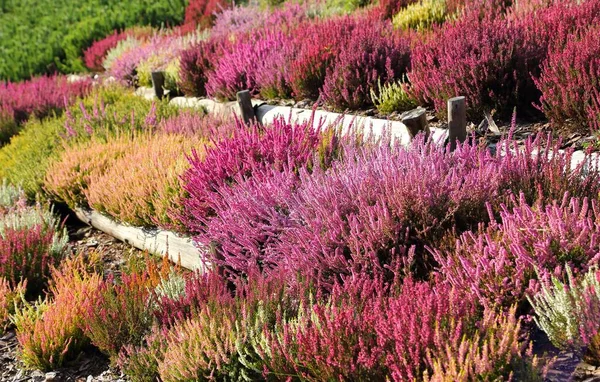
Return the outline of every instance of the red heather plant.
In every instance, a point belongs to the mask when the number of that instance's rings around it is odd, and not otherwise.
[[[536,282],[536,269],[542,278],[547,278],[551,275],[564,278],[565,266],[570,266],[577,270],[585,270],[600,259],[599,236],[600,220],[597,215],[596,201],[571,199],[566,195],[562,202],[545,205],[528,206],[522,197],[513,210],[503,206],[500,214],[501,222],[492,224],[480,233],[466,232],[457,242],[454,252],[433,251],[435,258],[440,265],[439,271],[452,284],[458,288],[473,291],[484,305],[506,307],[512,304],[524,302],[525,293],[535,291],[538,286]]]
[[[531,111],[532,102],[536,101],[539,94],[530,75],[538,70],[540,60],[536,56],[538,49],[534,38],[524,33],[523,29],[497,15],[480,19],[476,17],[464,17],[457,21],[445,23],[441,28],[437,28],[431,38],[423,39],[414,46],[412,53],[412,68],[408,75],[411,85],[411,94],[425,104],[432,104],[440,115],[445,112],[447,99],[460,95],[467,97],[467,115],[475,119],[480,117],[484,111],[496,110],[504,116],[513,111],[514,106],[523,111]]]
[[[27,288],[28,296],[34,296],[41,291],[46,284],[52,266],[57,265],[63,258],[68,238],[65,231],[50,211],[43,209],[39,206],[18,208],[0,217],[0,276],[8,280],[13,288],[23,281],[27,281]]]
[[[427,355],[459,343],[462,337],[469,334],[478,317],[474,300],[462,296],[443,284],[436,287],[406,279],[403,284],[393,286],[391,290],[379,282],[367,280],[364,276],[346,282],[343,287],[335,287],[330,298],[302,306],[297,316],[280,318],[273,331],[266,331],[262,352],[266,376],[288,375],[297,380],[379,380],[388,379],[397,381],[421,379],[422,373],[430,368]]]
[[[362,25],[354,31],[349,39],[341,48],[339,54],[336,58],[332,69],[328,70],[321,93],[322,101],[327,105],[337,110],[352,109],[360,109],[372,105],[370,93],[373,88],[377,88],[378,81],[385,84],[402,78],[410,66],[410,51],[408,39],[396,34],[389,23],[372,21],[366,25]]]
[[[570,36],[565,44],[555,44],[550,50],[547,61],[543,64],[541,76],[536,82],[542,93],[541,101],[542,109],[546,115],[558,128],[590,134],[596,134],[600,129],[600,85],[597,80],[600,74],[600,28],[594,27]]]
[[[178,85],[185,95],[192,96],[202,97],[207,95],[206,85],[216,66],[218,61],[230,48],[231,42],[224,38],[211,38],[199,42],[193,46],[181,52],[180,57],[180,77]]]
[[[18,358],[28,367],[40,369],[46,371],[58,368],[77,357],[82,349],[89,344],[89,340],[84,334],[81,328],[83,322],[82,307],[90,294],[96,290],[101,282],[101,276],[87,271],[85,263],[82,258],[78,258],[65,260],[60,269],[53,269],[52,276],[53,281],[50,290],[53,300],[46,299],[35,304],[26,306],[15,314],[14,319],[16,327],[17,338],[22,349]]]
[[[18,132],[18,126],[25,122],[30,116],[41,118],[54,114],[58,114],[78,98],[88,93],[91,87],[91,82],[88,78],[71,82],[65,77],[51,76],[49,77],[40,77],[18,83],[0,82],[0,144],[7,142],[10,137]]]
[[[301,23],[292,35],[297,37],[290,44],[297,46],[297,52],[294,59],[290,60],[286,72],[286,81],[292,92],[292,96],[297,100],[309,99],[316,100],[324,83],[327,69],[332,66],[339,53],[340,49],[344,46],[346,41],[352,34],[353,30],[361,26],[361,19],[346,16],[330,19]],[[307,35],[312,44],[304,43]]]
[[[26,285],[26,281],[19,283],[13,288],[8,280],[0,276],[0,331],[4,331],[11,323],[9,318],[15,313],[15,309],[19,309],[25,299]]]
[[[186,31],[193,31],[197,29],[205,29],[209,28],[213,25],[215,18],[218,13],[231,6],[231,0],[190,0],[186,8],[184,23],[182,28]]]
[[[90,295],[83,306],[83,317],[82,328],[86,336],[90,338],[92,343],[115,362],[124,345],[138,345],[152,326],[154,311],[153,291],[163,277],[167,277],[164,271],[169,267],[163,266],[162,271],[152,262],[150,262],[145,270],[123,275],[121,281],[117,282],[111,278],[104,281]]]

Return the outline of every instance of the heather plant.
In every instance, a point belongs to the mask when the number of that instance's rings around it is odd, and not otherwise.
[[[532,111],[531,105],[539,95],[530,74],[537,71],[540,63],[537,58],[538,48],[533,37],[525,33],[522,28],[501,17],[491,15],[484,18],[464,16],[455,22],[445,23],[441,28],[436,28],[431,38],[423,39],[416,43],[412,51],[411,69],[408,75],[411,85],[411,95],[423,103],[433,105],[440,116],[445,113],[447,99],[460,95],[466,96],[467,101],[467,113],[470,118],[478,119],[484,111],[496,110],[501,116],[507,116],[516,106],[520,113]]]
[[[371,98],[372,102],[380,113],[386,114],[390,114],[394,112],[400,112],[410,110],[417,106],[415,101],[410,96],[406,90],[410,85],[406,82],[399,81],[397,82],[392,82],[382,85],[380,80],[378,80],[377,87],[376,89],[371,89]]]
[[[28,198],[34,200],[42,190],[43,183],[46,169],[49,163],[56,155],[61,142],[60,135],[64,130],[62,119],[47,119],[43,121],[33,120],[25,124],[19,135],[13,137],[10,144],[0,148],[0,178],[6,179],[9,183],[21,185]]]
[[[527,342],[520,342],[521,332],[521,322],[516,316],[516,309],[512,308],[508,313],[500,314],[490,311],[486,311],[482,321],[478,324],[479,330],[471,337],[463,337],[457,347],[439,351],[437,355],[429,354],[433,357],[431,376],[424,374],[424,380],[433,382],[468,381],[474,380],[489,381],[501,380],[507,377],[522,381],[543,381],[540,362],[531,353],[531,348],[527,348]]]
[[[252,34],[246,39],[240,39],[232,45],[231,49],[223,54],[215,64],[215,69],[208,78],[206,85],[207,95],[220,100],[235,100],[237,92],[248,89],[252,94],[259,94],[262,84],[266,89],[264,95],[271,96],[285,96],[287,92],[283,76],[285,63],[290,55],[287,48],[292,48],[286,42],[287,38],[285,34],[281,32],[260,31]]]
[[[90,206],[119,220],[136,226],[151,226],[156,225],[164,227],[180,226],[179,221],[170,217],[183,214],[183,208],[178,201],[186,196],[180,184],[179,176],[183,174],[189,166],[186,156],[194,149],[198,159],[202,157],[206,140],[193,137],[170,135],[144,135],[130,141],[126,152],[108,163],[104,172],[91,172],[88,187],[83,191]],[[110,148],[105,148],[107,153],[111,152]],[[129,176],[122,176],[125,170]]]
[[[142,40],[149,37],[153,30],[149,27],[135,27],[121,31],[116,30],[111,34],[101,39],[96,41],[87,48],[83,53],[83,59],[86,66],[89,69],[96,72],[102,72],[105,68],[103,64],[109,51],[113,49],[122,41],[130,37],[133,37]]]
[[[310,124],[288,123],[281,117],[271,125],[264,128],[254,125],[246,127],[241,120],[236,120],[233,136],[216,143],[214,147],[210,147],[205,153],[193,151],[189,158],[190,168],[183,174],[184,190],[190,194],[183,202],[186,215],[183,219],[188,229],[193,232],[202,230],[204,218],[211,214],[210,202],[221,200],[218,194],[219,187],[234,184],[239,177],[248,178],[258,171],[270,168],[282,171],[286,168],[295,169],[304,166],[313,167],[315,150],[321,153],[323,162],[336,155],[337,136],[333,134],[322,134],[320,129],[314,130]]]
[[[571,35],[564,44],[556,43],[550,50],[547,61],[543,64],[540,78],[535,82],[542,93],[541,102],[542,110],[558,129],[580,132],[586,134],[593,134],[600,130],[600,87],[596,79],[600,73],[600,62],[598,58],[600,51],[600,29],[593,27]]]
[[[218,14],[231,6],[231,1],[227,0],[190,0],[186,8],[183,29],[186,30],[207,29],[213,26],[214,21]]]
[[[522,197],[513,209],[503,206],[500,213],[501,221],[491,225],[480,233],[467,232],[459,240],[454,251],[443,252],[435,251],[434,255],[440,266],[440,272],[456,287],[471,290],[478,296],[484,305],[506,307],[514,303],[524,303],[526,292],[534,292],[536,288],[536,270],[544,277],[555,276],[564,278],[565,266],[572,267],[578,271],[584,271],[591,265],[597,262],[600,252],[597,246],[598,220],[594,201],[571,199],[566,195],[562,202],[545,205],[541,204],[529,206]]]
[[[418,0],[380,0],[377,7],[376,6],[376,11],[380,13],[383,18],[391,19],[394,15],[398,14],[401,10],[405,8],[409,5],[418,2]]]
[[[123,274],[119,283],[110,277],[104,281],[91,293],[83,306],[83,318],[82,327],[84,334],[90,338],[92,344],[110,357],[112,362],[116,362],[120,351],[126,345],[139,345],[152,326],[154,314],[153,291],[160,282],[161,278],[166,276],[167,268],[159,268],[151,262],[147,269],[133,272],[129,274]]]
[[[22,189],[20,187],[16,187],[10,184],[4,179],[0,185],[0,219],[3,214],[12,209],[19,203],[20,205],[24,198],[24,194]]]
[[[400,79],[406,72],[410,65],[410,51],[407,39],[393,33],[389,24],[374,21],[354,31],[345,45],[341,47],[339,55],[335,60],[332,68],[327,71],[321,94],[323,102],[335,110],[358,109],[372,105],[370,94],[371,89],[380,81],[384,84]]]
[[[19,83],[12,83],[8,82],[0,83],[0,144],[7,143],[10,138],[19,131],[19,127],[32,115],[39,119],[59,113],[79,97],[83,96],[89,91],[91,83],[87,78],[73,82],[68,81],[65,77],[52,76],[50,77],[41,77]]]
[[[575,165],[575,150],[571,148],[561,149],[563,144],[561,139],[554,139],[549,135],[541,133],[534,137],[530,137],[519,144],[510,137],[498,143],[498,172],[502,174],[502,189],[513,195],[523,194],[527,203],[532,204],[538,202],[542,204],[550,204],[556,200],[561,200],[567,192],[573,197],[596,199],[600,193],[600,169],[590,166],[595,161],[589,153],[583,153],[583,157],[580,163]]]
[[[142,345],[125,345],[120,353],[117,361],[117,365],[130,380],[134,382],[154,382],[159,378],[158,365],[167,349],[167,340],[164,330],[157,326],[153,326],[152,330],[144,339]]]
[[[173,36],[160,45],[156,51],[152,52],[150,56],[140,61],[136,68],[137,82],[138,86],[152,86],[151,72],[155,71],[164,71],[165,75],[165,81],[164,88],[174,92],[178,90],[177,85],[179,81],[179,57],[182,51],[194,44],[206,38],[206,34],[193,33],[183,36]]]
[[[116,60],[127,52],[132,50],[138,47],[144,43],[144,40],[139,39],[133,36],[129,36],[124,39],[120,41],[111,49],[107,51],[105,57],[102,62],[102,66],[104,71],[110,72],[111,69]]]
[[[0,331],[4,331],[11,323],[10,318],[15,312],[15,310],[19,309],[25,300],[26,282],[22,282],[13,287],[7,279],[0,277]]]
[[[188,96],[207,96],[207,91],[206,86],[209,78],[214,71],[218,61],[228,50],[231,43],[227,39],[214,37],[200,42],[181,52],[179,59],[180,65],[179,80],[178,87]]]
[[[600,364],[600,340],[598,320],[600,313],[600,285],[598,269],[595,265],[589,269],[587,273],[575,277],[571,269],[567,267],[567,280],[563,282],[560,278],[555,277],[549,282],[544,282],[540,290],[534,295],[528,298],[536,314],[535,319],[536,324],[546,333],[553,344],[561,349],[573,349],[578,350],[585,346],[584,359],[593,364]]]
[[[65,260],[60,268],[52,270],[52,283],[49,291],[53,298],[48,297],[35,303],[27,305],[16,313],[13,317],[16,327],[17,338],[21,347],[20,359],[26,367],[44,370],[53,370],[76,358],[83,348],[89,344],[89,340],[84,334],[81,328],[83,323],[82,306],[88,297],[101,284],[101,275],[87,272],[86,265],[81,257]]]
[[[447,16],[447,13],[445,0],[423,0],[409,5],[405,8],[401,10],[393,17],[392,22],[395,28],[404,30],[413,29],[417,30],[428,29],[437,24],[442,24],[445,20]]]
[[[347,16],[302,23],[297,27],[296,40],[291,43],[299,47],[294,59],[290,61],[286,73],[286,80],[292,91],[293,98],[297,100],[309,99],[317,100],[320,90],[323,86],[328,68],[333,65],[335,60],[338,56],[340,50],[354,30],[360,27],[360,19]],[[310,35],[311,44],[302,43],[305,37]]]
[[[33,296],[40,292],[45,285],[50,274],[50,268],[60,262],[64,255],[68,238],[65,231],[53,215],[51,210],[46,210],[39,206],[18,208],[0,217],[0,277],[7,279],[14,288],[22,281],[27,281],[27,288],[28,296]]]
[[[167,118],[163,118],[155,130],[159,133],[188,136],[196,136],[217,141],[224,139],[232,135],[236,125],[233,120],[229,115],[222,115],[213,113],[209,114],[202,111],[201,112],[191,109],[189,110],[183,110],[177,115]]]

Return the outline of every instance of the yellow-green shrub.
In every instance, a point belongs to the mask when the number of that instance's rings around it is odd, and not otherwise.
[[[447,15],[446,0],[423,0],[419,2],[409,5],[394,16],[392,22],[395,28],[404,30],[413,29],[419,30],[429,28],[435,24],[442,24],[445,20]]]
[[[382,85],[379,80],[377,90],[371,88],[371,96],[373,103],[380,112],[384,114],[389,114],[395,111],[400,112],[412,109],[416,107],[416,103],[405,90],[405,88],[408,84],[401,82],[390,83]]]

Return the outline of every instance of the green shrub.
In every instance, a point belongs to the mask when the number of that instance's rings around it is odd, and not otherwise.
[[[422,1],[409,5],[394,16],[392,22],[395,28],[404,30],[413,29],[419,30],[429,28],[435,24],[440,24],[445,21],[447,13],[445,0],[422,0]]]
[[[384,114],[389,114],[395,111],[400,112],[410,110],[416,107],[416,103],[405,90],[407,84],[402,82],[389,83],[382,85],[380,81],[378,82],[377,91],[371,88],[371,96],[373,103],[380,112]]]
[[[136,0],[130,1],[108,0],[5,0],[1,2],[0,23],[0,50],[2,57],[0,61],[0,79],[18,80],[28,78],[35,74],[49,73],[58,70],[65,73],[85,70],[81,57],[83,50],[93,42],[109,34],[116,29],[122,29],[135,25],[149,25],[158,27],[164,25],[176,25],[183,21],[186,0]]]

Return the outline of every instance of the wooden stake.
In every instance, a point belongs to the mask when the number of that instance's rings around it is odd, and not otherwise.
[[[164,93],[165,73],[162,71],[157,71],[155,72],[151,72],[151,77],[153,86],[156,96],[158,99],[162,99],[164,97]]]
[[[464,96],[451,98],[447,101],[448,113],[448,119],[449,141],[451,146],[451,150],[455,150],[458,141],[462,143],[466,140],[467,136],[466,125],[466,105]]]
[[[254,109],[252,105],[251,98],[250,94],[248,90],[244,90],[237,93],[237,100],[241,115],[245,123],[249,123],[251,121],[255,119],[255,114]]]
[[[422,108],[418,108],[411,111],[407,112],[401,120],[406,126],[411,137],[411,139],[421,132],[424,132],[426,137],[428,137],[430,133],[426,116],[426,111]]]

